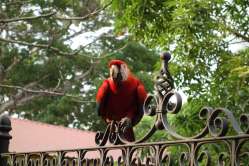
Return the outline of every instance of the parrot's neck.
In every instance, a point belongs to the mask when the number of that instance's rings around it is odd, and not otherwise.
[[[123,91],[125,91],[127,89],[127,85],[128,87],[130,82],[131,83],[134,77],[133,77],[129,71],[128,72],[128,76],[126,81],[122,82],[115,82],[115,84],[112,80],[113,86],[114,84],[114,89],[113,90],[117,93]]]

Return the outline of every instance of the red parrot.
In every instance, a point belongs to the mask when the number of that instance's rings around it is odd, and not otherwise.
[[[126,63],[122,61],[118,60],[114,60],[109,63],[110,73],[110,77],[104,81],[102,85],[99,89],[97,95],[97,100],[98,104],[97,107],[98,115],[101,116],[107,126],[112,120],[118,121],[122,121],[122,123],[126,125],[124,135],[127,141],[131,142],[135,141],[135,138],[132,126],[137,125],[142,118],[144,113],[143,110],[143,104],[146,98],[146,92],[143,85],[141,81],[133,76],[132,75]]]

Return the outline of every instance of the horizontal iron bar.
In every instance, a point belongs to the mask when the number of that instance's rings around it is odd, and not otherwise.
[[[187,138],[183,140],[168,141],[162,142],[156,142],[142,143],[132,144],[132,143],[124,145],[119,145],[105,146],[93,147],[78,149],[60,149],[56,150],[40,151],[23,152],[11,153],[2,153],[1,156],[4,157],[14,154],[17,155],[30,154],[49,153],[55,153],[59,151],[70,152],[81,151],[79,150],[93,151],[101,149],[110,149],[108,150],[120,149],[124,147],[135,147],[140,148],[148,146],[157,145],[170,145],[168,146],[182,145],[185,143],[192,143],[196,142],[205,143],[211,143],[220,142],[226,140],[235,140],[244,139],[248,138],[249,141],[249,134],[242,134],[240,135],[233,136],[219,137],[206,138],[198,139],[189,139]]]

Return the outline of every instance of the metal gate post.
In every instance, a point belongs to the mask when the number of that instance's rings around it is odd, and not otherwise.
[[[13,128],[11,128],[11,123],[10,119],[7,115],[3,115],[1,116],[0,117],[0,165],[2,166],[6,166],[7,164],[7,157],[1,157],[1,154],[4,153],[8,153],[9,144],[9,140],[13,138],[11,137],[13,136],[9,135],[9,131]]]

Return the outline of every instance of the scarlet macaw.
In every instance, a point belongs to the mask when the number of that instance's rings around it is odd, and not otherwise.
[[[101,116],[105,124],[108,125],[111,120],[120,121],[122,120],[124,125],[126,123],[124,135],[127,141],[131,142],[135,141],[135,138],[132,126],[137,125],[142,118],[144,113],[143,110],[143,104],[146,97],[146,92],[142,83],[140,80],[131,75],[131,73],[126,63],[119,60],[114,60],[109,63],[110,73],[110,77],[104,81],[102,85],[99,89],[97,94],[97,98],[98,106],[97,104],[98,115]]]

